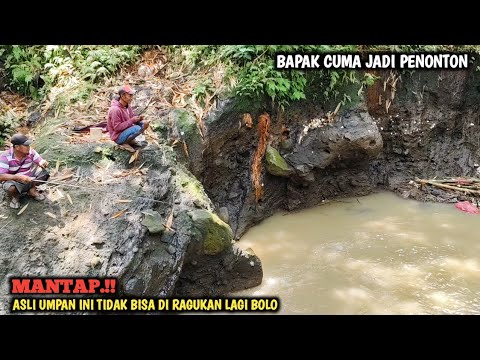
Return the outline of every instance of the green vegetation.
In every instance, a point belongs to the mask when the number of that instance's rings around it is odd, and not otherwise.
[[[467,51],[480,53],[480,46],[474,45],[283,45],[203,45],[183,46],[170,46],[166,48],[172,54],[180,57],[178,63],[188,65],[191,72],[201,68],[211,68],[220,64],[225,68],[224,80],[230,95],[254,99],[269,98],[282,105],[298,100],[306,99],[310,88],[322,88],[321,95],[327,99],[338,98],[342,101],[348,101],[339,90],[343,85],[356,84],[361,87],[374,83],[374,75],[355,70],[281,71],[275,69],[274,61],[276,53],[377,52],[414,52]],[[113,75],[121,67],[138,59],[142,52],[151,46],[126,45],[122,46],[100,45],[87,46],[59,45],[0,45],[0,63],[3,63],[11,89],[37,100],[44,99],[52,88],[77,85],[84,80],[87,84],[72,101],[88,97],[93,84],[107,76]],[[200,103],[216,90],[211,77],[202,77],[192,92]]]
[[[212,108],[216,95],[239,98],[239,104],[246,104],[249,109],[264,106],[266,101],[283,108],[294,102],[306,100],[331,105],[354,103],[360,99],[364,89],[375,82],[376,76],[366,71],[350,70],[321,69],[313,71],[291,70],[277,70],[274,63],[276,53],[319,53],[420,52],[436,52],[443,51],[480,53],[480,46],[474,45],[267,45],[214,45],[170,46],[162,47],[130,45],[117,46],[107,45],[32,45],[0,45],[0,70],[10,89],[31,99],[42,102],[42,116],[50,116],[52,109],[56,117],[71,104],[83,104],[98,87],[109,83],[122,67],[140,59],[144,51],[158,48],[166,57],[168,65],[164,74],[166,80],[178,83],[188,102],[186,109],[194,113],[201,130],[201,120]],[[10,135],[19,124],[21,119],[11,112],[6,104],[0,103],[0,140]]]
[[[46,97],[53,86],[62,87],[78,84],[82,80],[90,83],[94,83],[106,76],[111,75],[122,66],[136,59],[144,47],[140,46],[115,46],[97,45],[93,46],[51,45],[37,45],[33,46],[23,45],[0,45],[0,60],[5,68],[11,89],[36,100],[40,100]]]
[[[138,59],[141,55],[146,46],[104,46],[38,45],[33,46],[21,45],[0,45],[0,67],[8,85],[11,90],[35,101],[44,102],[44,110],[55,110],[55,117],[69,105],[88,99],[101,80],[113,75],[122,67]],[[4,144],[4,139],[10,136],[21,123],[22,118],[11,111],[8,106],[0,101],[0,146]]]
[[[183,64],[189,65],[191,71],[218,66],[224,67],[225,71],[223,82],[227,85],[227,95],[243,97],[249,100],[256,101],[264,99],[269,99],[283,107],[294,101],[308,99],[326,101],[336,100],[344,105],[353,100],[350,94],[352,84],[357,87],[356,92],[360,95],[365,87],[374,84],[375,76],[367,72],[354,70],[331,70],[321,69],[313,71],[289,70],[276,70],[274,62],[276,53],[316,53],[339,52],[353,53],[364,52],[431,52],[450,51],[475,52],[480,53],[480,46],[466,45],[374,45],[370,46],[360,45],[237,45],[204,46],[175,46],[170,48],[174,55],[179,55]],[[195,89],[195,93],[203,95],[213,92],[210,80],[203,77]]]

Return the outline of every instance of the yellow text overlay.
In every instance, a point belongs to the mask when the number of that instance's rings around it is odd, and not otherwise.
[[[278,298],[161,298],[47,298],[13,298],[11,301],[11,312],[85,312],[93,311],[98,312],[135,312],[139,311],[156,312],[235,312],[239,311],[244,312],[277,312],[280,308],[280,302]]]

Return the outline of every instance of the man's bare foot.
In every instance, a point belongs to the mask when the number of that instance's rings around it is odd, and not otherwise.
[[[121,144],[123,145],[119,145],[119,148],[126,150],[132,153],[134,153],[136,151],[131,145],[127,144]]]
[[[37,201],[41,201],[45,200],[45,195],[44,195],[39,192],[35,188],[31,188],[28,192],[28,193],[33,199]]]
[[[14,209],[18,209],[20,206],[19,198],[13,197],[11,197],[9,203],[9,207]]]
[[[138,142],[134,140],[129,143],[129,144],[134,147],[141,148],[145,147],[148,144],[145,142]]]

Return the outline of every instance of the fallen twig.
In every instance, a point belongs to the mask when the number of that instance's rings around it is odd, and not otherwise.
[[[11,220],[1,227],[0,230],[2,230],[4,228],[14,220],[12,218]]]
[[[466,188],[456,187],[457,186],[448,185],[434,181],[416,178],[415,181],[423,185],[423,184],[427,184],[441,188],[449,189],[451,190],[465,192],[476,194],[480,194],[480,190],[474,190]]]

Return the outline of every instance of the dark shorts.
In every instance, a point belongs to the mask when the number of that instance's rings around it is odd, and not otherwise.
[[[42,182],[35,182],[35,180],[31,183],[25,183],[14,181],[8,180],[10,181],[6,181],[2,184],[3,190],[8,191],[11,186],[15,186],[18,192],[18,193],[22,194],[26,193],[31,189],[32,185],[40,185],[44,183]],[[35,175],[35,179],[41,180],[43,181],[47,181],[50,176],[48,171],[43,169],[39,172],[39,173]]]

